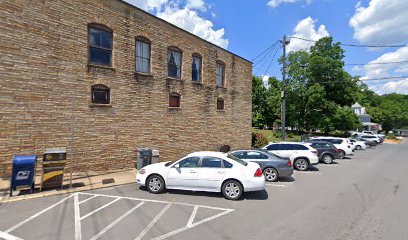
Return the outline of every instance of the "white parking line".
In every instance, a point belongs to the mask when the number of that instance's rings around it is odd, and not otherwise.
[[[5,233],[9,233],[19,227],[33,219],[39,216],[49,210],[55,207],[73,196],[73,194],[72,194],[67,197],[64,198],[58,202],[42,210],[31,216],[25,220],[21,222],[6,230]]]
[[[171,205],[171,203],[168,203],[162,210],[149,224],[136,238],[135,240],[141,240],[144,236],[153,226],[161,217],[170,207]]]
[[[9,234],[5,232],[0,231],[0,239],[9,240],[22,240],[22,239],[15,236]]]
[[[91,212],[80,218],[80,220],[83,220],[97,212],[103,209],[116,202],[120,200],[120,198],[116,198],[116,199],[98,208]]]
[[[187,224],[187,227],[191,227],[197,212],[198,208],[198,206],[195,206],[189,220]]]
[[[324,174],[320,172],[306,171],[297,171],[296,174],[312,174],[317,175],[321,175]]]
[[[283,187],[284,188],[288,186],[282,184],[278,184],[268,183],[270,184],[267,183],[264,185],[268,186]]]
[[[96,196],[93,196],[79,202],[79,204],[85,203],[86,202],[94,198],[99,197],[95,195]]]
[[[113,222],[106,227],[101,231],[89,240],[96,240],[109,230],[126,217],[130,214],[135,210],[145,203],[146,202],[142,202],[137,205],[122,215]]]
[[[79,197],[77,192],[74,196],[74,211],[75,229],[75,240],[81,240],[82,238],[81,221],[80,215],[79,198]]]

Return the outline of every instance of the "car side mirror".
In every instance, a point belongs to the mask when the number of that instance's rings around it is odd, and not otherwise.
[[[181,165],[177,164],[173,166],[176,168],[180,168],[180,166]]]

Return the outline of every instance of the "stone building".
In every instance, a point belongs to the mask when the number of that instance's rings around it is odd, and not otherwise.
[[[75,99],[75,170],[100,170],[132,167],[135,157],[135,149],[139,147],[150,147],[160,150],[161,160],[174,160],[192,151],[205,150],[216,150],[225,143],[233,148],[248,148],[251,144],[251,99],[252,63],[242,58],[120,0],[52,0],[15,0],[0,2],[0,176],[10,175],[12,154],[42,154],[46,148],[63,147],[67,149],[69,160],[71,139],[72,97]]]

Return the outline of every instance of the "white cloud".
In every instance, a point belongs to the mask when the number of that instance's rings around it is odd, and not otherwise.
[[[264,84],[265,87],[269,86],[268,85],[269,77],[271,76],[265,75],[263,77],[262,75],[262,80]]]
[[[398,50],[384,54],[376,59],[363,66],[362,68],[357,68],[353,70],[358,70],[365,75],[361,79],[374,78],[378,78],[394,76],[399,76],[408,74],[408,62],[403,63],[387,64],[375,64],[378,63],[395,62],[408,61],[408,46],[397,49]]]
[[[168,0],[124,0],[127,2],[142,9],[146,11],[151,10],[157,10],[157,11],[161,10],[162,6],[168,3],[170,1]]]
[[[207,11],[207,8],[206,8],[204,0],[187,0],[186,7],[190,9],[195,9],[199,10],[203,12]]]
[[[192,10],[187,8],[181,9],[174,7],[167,6],[163,12],[158,12],[157,16],[171,23],[192,33],[223,48],[227,48],[229,44],[229,40],[224,37],[225,33],[224,28],[219,29],[215,30],[212,22],[203,18],[198,15],[197,11]]]
[[[397,81],[391,81],[384,84],[376,84],[370,87],[371,89],[379,94],[399,93],[402,94],[408,94],[408,78],[403,80]]]
[[[294,3],[299,2],[304,0],[270,0],[267,4],[267,6],[269,6],[273,8],[275,8],[282,4]],[[306,0],[306,2],[309,6],[312,2],[312,0]]]
[[[327,30],[326,29],[325,25],[320,25],[317,30],[315,24],[318,20],[313,20],[310,16],[298,22],[297,26],[296,26],[293,31],[295,33],[291,36],[294,36],[312,40],[316,41],[324,37],[329,36],[329,34]],[[291,37],[291,41],[288,47],[288,51],[295,51],[303,49],[308,49],[315,43],[292,38]]]
[[[362,43],[371,44],[396,44],[406,42],[408,38],[408,19],[407,15],[408,9],[408,0],[371,0],[367,7],[363,7],[359,1],[356,6],[356,11],[353,17],[350,19],[349,24],[354,30],[354,38]]]

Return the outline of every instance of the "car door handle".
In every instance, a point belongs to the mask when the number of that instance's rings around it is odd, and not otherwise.
[[[226,172],[219,170],[221,171],[218,171],[219,174],[224,174]]]
[[[196,171],[192,170],[190,170],[190,173],[196,173]]]

